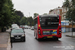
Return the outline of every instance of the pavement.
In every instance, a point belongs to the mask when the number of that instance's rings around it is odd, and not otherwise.
[[[66,33],[62,33],[64,34],[68,37],[74,37],[75,39],[75,32],[71,33],[73,32],[64,32]]]
[[[10,38],[9,31],[10,33],[10,29],[9,29],[5,32],[0,32],[0,50],[11,50]]]

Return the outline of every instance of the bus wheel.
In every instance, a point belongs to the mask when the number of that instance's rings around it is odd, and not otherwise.
[[[35,39],[38,39],[36,37],[35,35]]]
[[[37,38],[37,36],[34,32],[34,36],[36,40]]]
[[[36,38],[38,41],[38,37],[36,33]]]
[[[55,41],[58,41],[58,38],[55,38]]]

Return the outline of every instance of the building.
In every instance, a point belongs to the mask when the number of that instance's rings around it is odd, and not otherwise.
[[[68,10],[69,9],[63,6],[62,7],[62,19],[65,20],[66,20],[66,14]]]
[[[61,20],[63,20],[62,17],[62,7],[57,7],[59,8],[56,8],[52,10],[49,11],[49,14],[56,14],[61,16]]]

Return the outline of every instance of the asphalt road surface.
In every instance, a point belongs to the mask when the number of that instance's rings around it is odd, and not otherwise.
[[[15,42],[11,45],[13,45],[12,50],[75,50],[75,38],[67,37],[66,38],[65,33],[62,33],[62,38],[61,38],[57,41],[51,40],[53,39],[49,40],[49,39],[39,41],[34,38],[34,30],[26,29],[24,30],[26,34],[26,42]]]

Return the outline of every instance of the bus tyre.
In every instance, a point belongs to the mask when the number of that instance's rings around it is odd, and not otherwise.
[[[36,37],[35,35],[35,39],[38,39]]]
[[[38,41],[38,36],[36,34],[36,38]]]
[[[40,39],[36,39],[39,41],[40,41]]]
[[[58,38],[55,38],[55,41],[58,41]]]
[[[36,38],[39,42],[40,41],[40,37],[39,39],[37,35]]]
[[[37,36],[34,32],[34,36],[36,40],[37,38]]]

